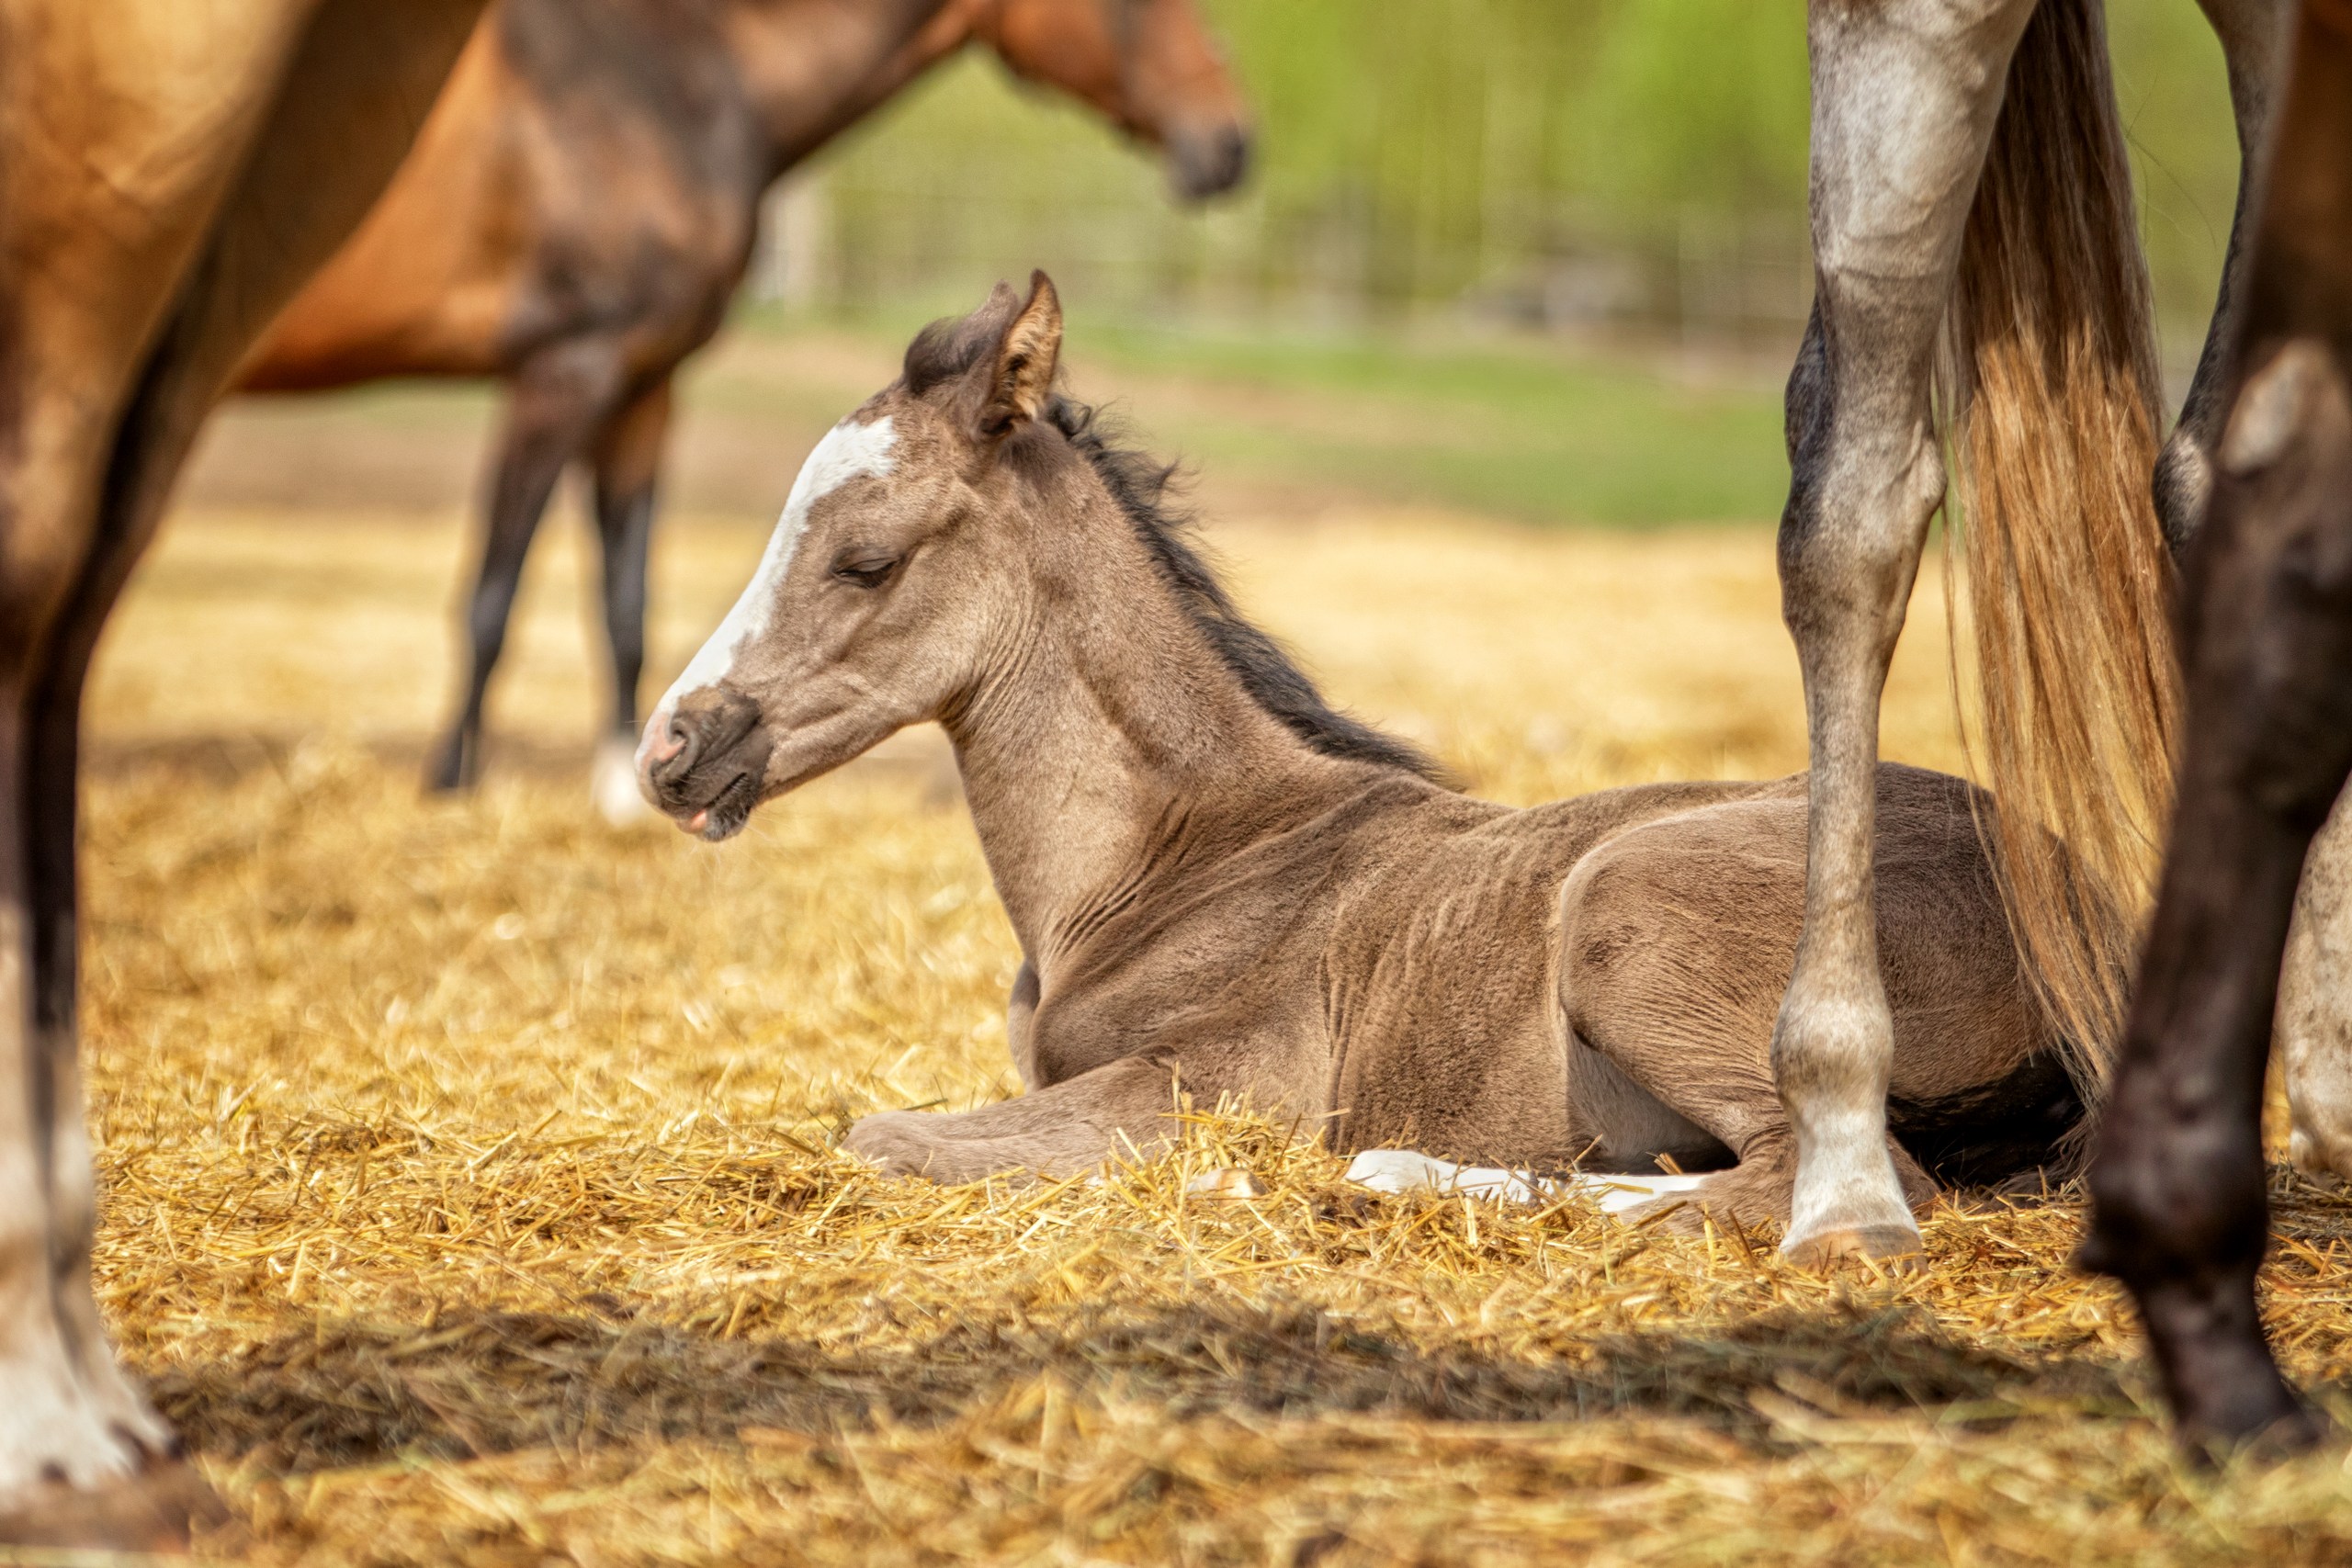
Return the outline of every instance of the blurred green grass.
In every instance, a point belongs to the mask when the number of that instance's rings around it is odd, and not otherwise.
[[[1151,450],[1182,460],[1214,493],[1253,492],[1294,505],[1328,502],[1431,507],[1538,524],[1641,528],[1687,523],[1757,523],[1778,516],[1787,476],[1772,357],[1713,362],[1503,336],[1448,341],[1406,333],[1289,333],[1097,318],[1073,308],[1064,356],[1074,391],[1110,409]],[[877,357],[895,351],[938,306],[865,316],[849,327],[796,322],[770,309],[747,310],[734,326],[754,352],[721,356],[689,390],[686,416],[719,409],[741,418],[767,404],[797,416],[828,406],[835,418],[875,388],[812,384],[796,341],[845,334]]]
[[[1376,329],[1328,333],[1167,324],[1074,308],[1064,353],[1070,389],[1107,411],[1133,442],[1187,468],[1200,507],[1211,515],[1311,516],[1334,509],[1410,507],[1548,525],[1638,529],[1685,524],[1764,524],[1778,515],[1786,486],[1777,383],[1784,362],[1778,352],[1708,356],[1500,334]],[[853,318],[787,319],[771,307],[745,310],[716,345],[685,367],[664,483],[665,505],[707,513],[773,516],[806,452],[825,429],[893,378],[906,341],[926,319],[978,303],[928,300]],[[317,395],[239,399],[210,431],[187,491],[201,502],[322,512],[472,505],[503,399],[490,385],[406,381]]]
[[[1171,407],[1165,430],[1191,461],[1297,489],[1317,489],[1544,523],[1639,527],[1692,522],[1754,521],[1777,515],[1787,482],[1778,394],[1744,378],[1693,380],[1629,355],[1499,342],[1457,346],[1367,337],[1325,339],[1173,332],[1132,325],[1091,332],[1082,348],[1119,372],[1181,377],[1236,394],[1229,404],[1211,396]]]

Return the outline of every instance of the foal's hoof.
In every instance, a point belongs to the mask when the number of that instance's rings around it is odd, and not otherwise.
[[[1832,1228],[1782,1245],[1782,1257],[1803,1268],[1824,1269],[1851,1260],[1863,1260],[1891,1270],[1911,1272],[1926,1268],[1920,1234],[1914,1228],[1889,1224]]]
[[[840,1145],[843,1151],[890,1177],[928,1176],[937,1146],[923,1134],[923,1112],[887,1111],[865,1116],[853,1124]]]
[[[18,1508],[0,1515],[0,1542],[8,1546],[80,1549],[152,1554],[186,1554],[196,1533],[216,1529],[229,1521],[229,1511],[193,1467],[179,1460],[155,1460],[132,1475],[121,1476],[95,1488],[78,1489],[58,1482],[41,1484]]]

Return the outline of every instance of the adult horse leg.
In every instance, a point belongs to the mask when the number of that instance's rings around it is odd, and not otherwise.
[[[1813,1261],[1854,1252],[1883,1257],[1917,1249],[1919,1235],[1888,1152],[1884,1102],[1892,1055],[1892,1024],[1876,954],[1871,864],[1879,703],[1928,528],[1945,486],[1928,400],[1932,351],[1957,273],[1960,243],[2002,96],[2006,68],[2030,11],[2032,0],[1988,0],[1951,6],[1896,2],[1874,6],[1815,4],[1809,21],[1813,88],[1812,209],[1817,271],[1816,304],[1786,396],[1792,482],[1779,539],[1784,615],[1799,653],[1807,701],[1810,813],[1804,931],[1771,1043],[1772,1073],[1795,1141],[1796,1172],[1784,1253]]]
[[[614,675],[615,727],[598,744],[592,783],[593,799],[606,820],[617,826],[636,820],[649,811],[637,784],[635,759],[639,721],[637,705],[644,652],[648,560],[659,472],[672,404],[672,382],[667,375],[636,391],[599,435],[593,453],[595,513],[601,547],[603,602]]]
[[[2352,1179],[2352,811],[2342,802],[2310,850],[2288,940],[2275,1030],[2291,1116],[2290,1157],[2306,1172]],[[2221,437],[2228,355],[2241,314],[2251,217],[2267,127],[2283,74],[2287,26],[2293,10],[2285,0],[2200,0],[2224,50],[2241,151],[2239,194],[2214,313],[2177,424],[2165,447],[2154,486],[2158,511],[2176,552],[2184,547],[2199,526],[2211,485],[2213,449]]]
[[[458,717],[429,769],[427,786],[440,791],[469,788],[479,781],[483,706],[489,682],[501,652],[528,547],[558,479],[605,423],[623,385],[618,352],[601,339],[566,341],[525,361],[514,378],[489,498],[482,552],[467,616],[470,664]]]
[[[2165,443],[2154,477],[2154,502],[2167,541],[2177,556],[2199,525],[2211,484],[2211,454],[2221,435],[2228,347],[2233,339],[2243,297],[2250,215],[2266,134],[2278,88],[2283,77],[2287,27],[2292,16],[2292,0],[2199,0],[2223,50],[2241,159],[2241,173],[2231,232],[2209,330],[2174,431]]]
[[[2239,383],[2222,439],[2208,523],[2189,553],[2183,604],[2189,709],[2179,800],[2110,1110],[2090,1175],[2094,1208],[2084,1263],[2125,1280],[2139,1303],[2183,1435],[2192,1439],[2306,1438],[2312,1427],[2278,1373],[2262,1334],[2253,1287],[2267,1234],[2261,1091],[2292,900],[2312,844],[2352,766],[2352,6],[2330,0],[2303,6],[2262,191],[2245,299],[2229,359]]]
[[[2225,438],[2206,530],[2191,551],[2188,746],[2165,876],[2091,1181],[2095,1207],[2083,1262],[2125,1280],[2138,1300],[2182,1433],[2192,1440],[2245,1438],[2280,1426],[2301,1437],[2306,1422],[2264,1344],[2253,1288],[2267,1238],[2266,1170],[2259,1133],[2264,1075],[2290,909],[2309,847],[2352,766],[2352,380],[2331,349],[2303,339],[2280,349],[2249,379]]]
[[[25,611],[22,542],[79,525],[79,548],[51,558],[67,569],[44,614],[0,614],[9,688],[0,699],[8,820],[0,835],[0,994],[28,979],[29,994],[0,995],[0,1039],[28,1023],[19,1071],[0,1077],[23,1089],[25,1102],[0,1109],[14,1128],[5,1141],[46,1190],[6,1210],[44,1230],[40,1292],[51,1326],[34,1346],[13,1335],[5,1376],[10,1415],[0,1457],[0,1539],[15,1541],[167,1545],[209,1501],[192,1472],[153,1464],[171,1438],[116,1367],[90,1288],[95,1199],[76,1053],[75,792],[81,688],[100,625],[161,513],[170,482],[217,390],[254,334],[356,220],[396,164],[480,7],[476,0],[390,8],[364,0],[331,0],[314,9],[288,7],[276,32],[243,19],[231,36],[174,35],[201,49],[187,72],[215,71],[205,104],[250,107],[252,119],[199,132],[175,126],[171,166],[212,183],[180,207],[150,197],[141,212],[155,228],[125,245],[119,228],[86,228],[104,255],[50,258],[74,291],[47,312],[62,321],[107,296],[110,278],[127,281],[126,301],[153,299],[167,315],[137,333],[122,382],[95,419],[85,404],[113,367],[87,350],[21,363],[32,425],[45,399],[72,409],[61,421],[79,456],[49,453],[48,472],[0,472],[0,598]],[[82,1490],[143,1455],[151,1462],[128,1488]],[[68,1384],[65,1408],[50,1401],[55,1378]],[[28,1284],[12,1259],[4,1290]]]

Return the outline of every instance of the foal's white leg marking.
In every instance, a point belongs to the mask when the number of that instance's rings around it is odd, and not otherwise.
[[[1345,1173],[1347,1179],[1378,1191],[1395,1193],[1428,1191],[1533,1204],[1573,1191],[1589,1195],[1604,1213],[1620,1213],[1664,1197],[1698,1190],[1708,1179],[1705,1175],[1612,1176],[1578,1174],[1559,1181],[1542,1179],[1522,1171],[1462,1166],[1410,1149],[1373,1149],[1356,1154]]]
[[[1882,1253],[1916,1244],[1917,1234],[1885,1145],[1884,1100],[1892,1059],[1892,1020],[1877,966],[1871,863],[1880,695],[1943,475],[1928,415],[1928,367],[2010,56],[2030,10],[2030,0],[1899,0],[1861,7],[1815,0],[1808,23],[1813,68],[1812,205],[1826,359],[1820,405],[1792,415],[1826,422],[1800,457],[1781,545],[1784,608],[1805,678],[1812,769],[1804,927],[1771,1050],[1775,1081],[1793,1129],[1799,1164],[1784,1251],[1803,1255],[1856,1245]]]
[[[742,645],[768,630],[775,604],[816,502],[856,478],[888,474],[893,466],[894,422],[887,416],[866,425],[842,421],[822,438],[805,461],[752,578],[729,613],[664,695],[646,725],[637,750],[633,772],[643,772],[652,748],[665,736],[678,701],[688,694],[717,684],[730,671]]]
[[[2352,1179],[2352,791],[2346,791],[2312,847],[2305,863],[2286,952],[2276,1021],[2290,1115],[2290,1158],[2304,1172]]]

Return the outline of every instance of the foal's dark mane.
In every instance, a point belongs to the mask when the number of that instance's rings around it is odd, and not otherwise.
[[[1047,400],[1043,418],[1090,464],[1136,532],[1179,605],[1255,702],[1319,754],[1398,768],[1435,781],[1443,778],[1442,766],[1410,744],[1332,708],[1279,642],[1243,618],[1191,538],[1193,516],[1170,505],[1170,491],[1180,468],[1118,443],[1094,407],[1057,393]],[[1003,323],[986,308],[970,318],[933,322],[920,333],[906,352],[905,382],[914,395],[967,372],[995,346]]]
[[[1169,492],[1179,465],[1160,462],[1143,451],[1117,445],[1094,408],[1057,394],[1049,400],[1044,417],[1089,462],[1128,520],[1183,611],[1254,700],[1319,754],[1397,767],[1434,780],[1442,774],[1438,764],[1412,745],[1332,708],[1284,649],[1272,637],[1242,617],[1191,537],[1193,518],[1170,505]]]

